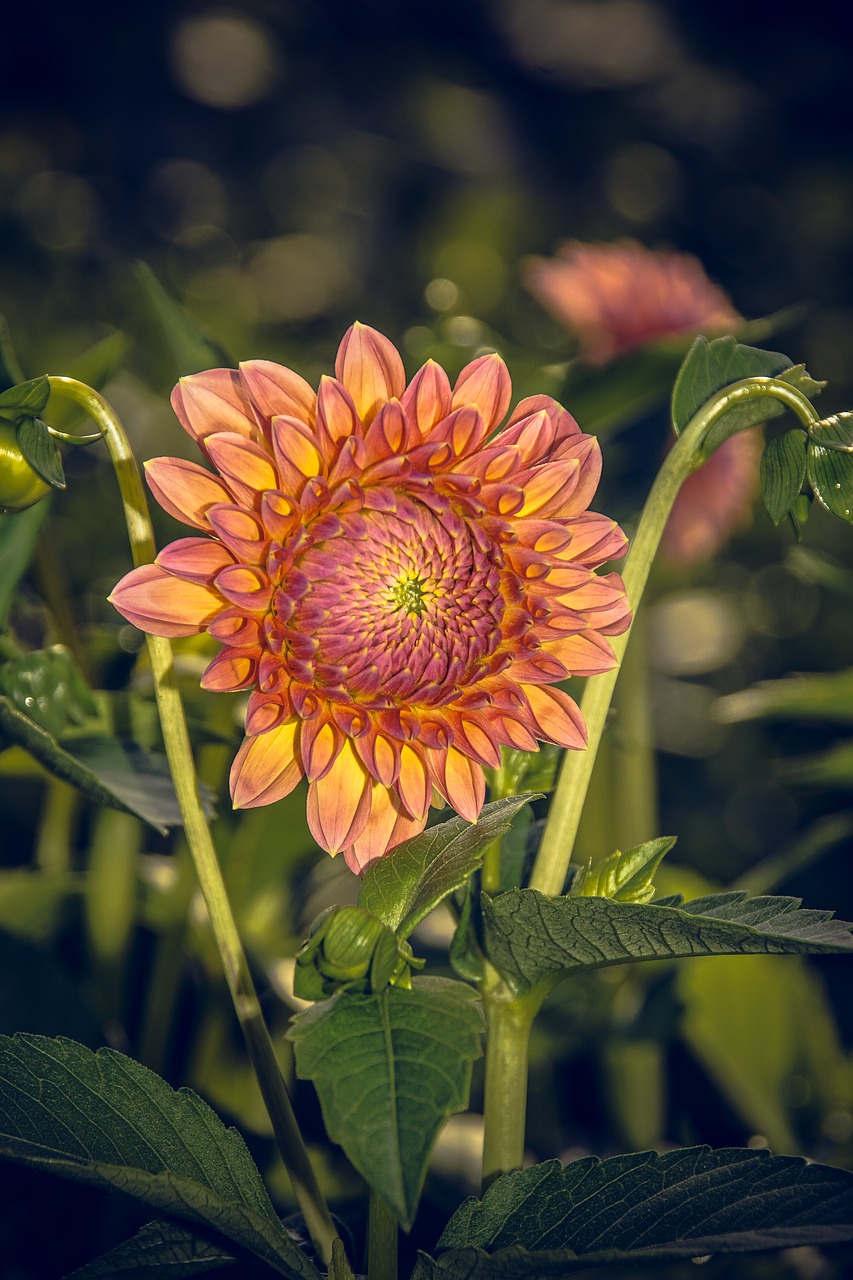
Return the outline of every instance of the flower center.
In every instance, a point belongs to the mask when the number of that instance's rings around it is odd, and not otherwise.
[[[429,599],[432,594],[428,581],[416,575],[409,575],[399,579],[391,588],[390,595],[397,608],[408,614],[421,618],[426,608]]]

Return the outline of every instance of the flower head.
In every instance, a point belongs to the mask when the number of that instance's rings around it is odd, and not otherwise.
[[[554,683],[610,668],[615,658],[605,637],[628,626],[629,609],[619,575],[596,576],[595,567],[624,553],[626,539],[612,520],[587,512],[600,475],[600,450],[560,405],[544,395],[522,401],[499,433],[512,396],[509,374],[498,355],[481,356],[463,369],[453,388],[441,367],[429,361],[407,385],[400,355],[386,337],[358,323],[347,332],[338,351],[335,378],[323,378],[317,393],[292,370],[261,360],[183,378],[173,394],[174,411],[217,472],[177,459],[155,459],[147,465],[148,483],[163,508],[199,532],[165,547],[154,564],[135,569],[120,582],[110,598],[127,620],[156,635],[183,636],[206,631],[224,646],[203,675],[204,688],[227,691],[250,689],[245,737],[231,773],[234,806],[251,807],[276,801],[308,778],[308,822],[318,843],[358,870],[423,828],[434,791],[471,822],[479,815],[485,788],[483,766],[498,766],[501,744],[536,751],[538,739],[580,749],[586,734],[575,703]]]
[[[680,252],[652,251],[630,239],[611,244],[586,244],[572,241],[563,246],[555,259],[532,258],[525,273],[525,286],[555,319],[579,338],[583,357],[591,364],[604,364],[619,355],[663,337],[684,333],[727,333],[740,319],[726,294],[709,279],[698,259]]]

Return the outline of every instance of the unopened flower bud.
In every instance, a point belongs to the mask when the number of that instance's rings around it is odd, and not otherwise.
[[[50,492],[50,486],[29,463],[19,447],[15,425],[0,420],[0,512],[7,513],[23,511],[38,502]]]
[[[408,944],[368,910],[359,906],[333,907],[315,920],[308,938],[297,954],[293,990],[299,998],[315,1000],[325,998],[336,991],[350,989],[378,992],[390,985],[411,986],[410,969],[422,967],[424,962],[415,958]]]

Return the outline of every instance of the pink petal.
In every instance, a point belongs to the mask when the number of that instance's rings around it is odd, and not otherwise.
[[[426,810],[422,817],[412,818],[405,813],[397,796],[379,783],[374,783],[372,789],[370,815],[363,832],[343,852],[347,866],[358,875],[369,865],[404,841],[420,833],[426,824]]]
[[[257,672],[257,651],[242,651],[229,648],[222,650],[211,662],[201,677],[201,686],[207,690],[219,692],[232,692],[246,688],[255,683]]]
[[[567,748],[583,749],[587,742],[586,728],[577,705],[568,695],[559,689],[546,686],[528,685],[523,687],[536,720],[539,737]]]
[[[200,444],[208,435],[219,432],[232,432],[251,440],[257,436],[257,423],[250,403],[236,371],[228,369],[215,369],[182,378],[173,391],[171,401],[174,411],[187,432]]]
[[[223,607],[223,601],[219,594],[203,585],[186,581],[153,564],[135,568],[119,582],[109,597],[111,603],[131,623],[146,632],[171,638],[193,635],[201,632]]]
[[[356,409],[363,422],[368,425],[384,403],[393,398],[400,398],[405,388],[405,374],[401,358],[390,340],[375,330],[356,322],[346,333],[338,350],[335,367],[337,377],[351,395]]]
[[[479,409],[486,424],[486,433],[492,431],[504,418],[510,403],[512,390],[510,375],[502,358],[495,353],[480,356],[462,369],[454,387],[452,397],[452,409],[469,406]]]
[[[402,404],[407,413],[416,423],[422,436],[427,438],[435,424],[451,412],[451,391],[448,377],[444,369],[431,359],[421,368],[407,387],[402,397]]]
[[[184,538],[170,544],[157,555],[155,563],[169,572],[192,582],[198,582],[210,585],[217,574],[225,567],[234,563],[234,557],[221,543],[209,538]]]
[[[256,494],[278,488],[278,476],[269,454],[257,444],[230,433],[210,435],[205,442],[208,453],[218,470],[237,498],[252,503]]]
[[[315,417],[317,397],[310,385],[300,376],[288,368],[267,360],[253,360],[240,364],[240,376],[253,402],[263,417],[269,419],[279,415],[292,415],[308,423],[313,423]]]
[[[211,528],[206,512],[214,504],[232,501],[232,495],[219,478],[197,464],[180,459],[170,458],[155,458],[145,464],[146,480],[154,496],[162,508],[181,522],[207,531]]]
[[[452,747],[445,751],[428,749],[428,758],[432,778],[437,790],[462,817],[472,823],[477,820],[485,798],[485,780],[481,766],[456,749]]]
[[[309,788],[307,814],[309,827],[317,843],[333,854],[350,845],[363,833],[370,815],[372,786],[370,777],[357,757],[350,739],[345,739],[340,752],[331,769],[324,777],[312,783]]]
[[[363,425],[360,420],[349,392],[334,378],[324,376],[321,380],[318,395],[318,421],[325,429],[333,442],[338,443],[352,435],[363,432]]]

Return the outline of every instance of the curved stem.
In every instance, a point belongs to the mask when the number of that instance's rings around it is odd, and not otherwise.
[[[624,567],[623,581],[635,618],[668,516],[684,479],[704,461],[701,448],[712,426],[736,405],[766,395],[785,403],[807,428],[820,420],[808,399],[794,387],[775,378],[754,377],[728,387],[713,395],[691,420],[666,457],[649,494]],[[551,896],[562,893],[595,760],[619,672],[617,664],[610,671],[588,679],[580,707],[589,737],[586,751],[567,753],[552,800],[550,813],[529,886]],[[624,655],[631,632],[631,628],[611,642],[618,665]]]
[[[283,1160],[292,1181],[295,1195],[318,1254],[328,1265],[333,1241],[337,1234],[304,1147],[235,922],[210,831],[200,799],[193,757],[183,707],[175,675],[170,642],[162,637],[146,635],[164,741],[188,843],[233,1003]],[[72,378],[50,376],[51,391],[66,396],[85,408],[102,430],[118,481],[135,565],[149,563],[155,555],[154,537],[140,473],[119,419],[106,401],[94,390]]]

